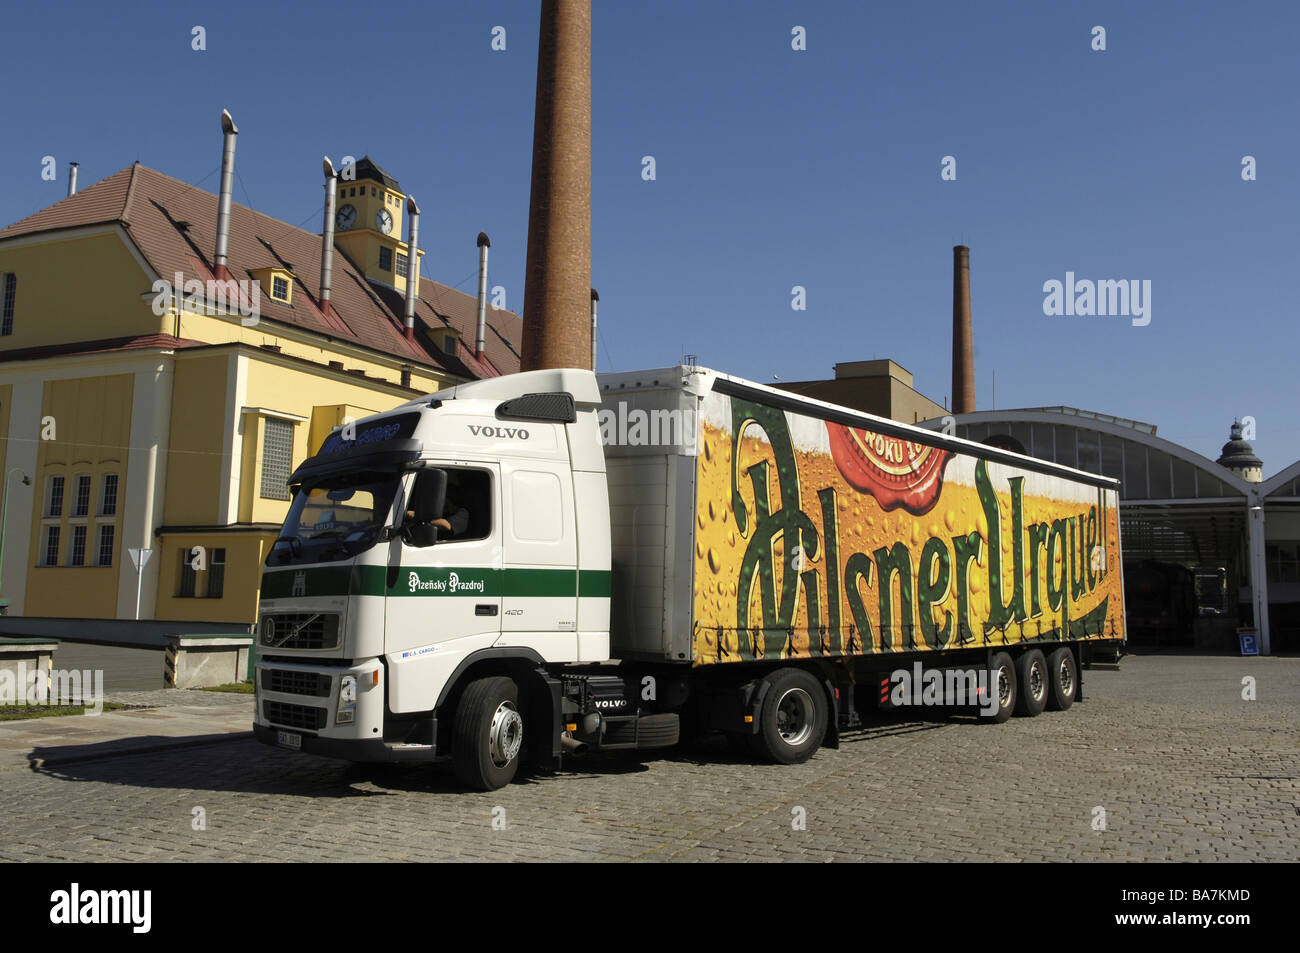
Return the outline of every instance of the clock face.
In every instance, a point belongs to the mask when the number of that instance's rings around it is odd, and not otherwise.
[[[381,209],[376,216],[376,223],[379,230],[385,234],[389,234],[392,230],[394,222],[391,213],[386,209]]]
[[[347,230],[353,227],[356,221],[357,212],[354,206],[350,204],[345,204],[336,212],[336,227],[340,230]]]

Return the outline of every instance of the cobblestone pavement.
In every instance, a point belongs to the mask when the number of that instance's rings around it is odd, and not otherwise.
[[[966,718],[932,722],[894,716],[846,736],[839,751],[824,750],[804,765],[781,767],[746,763],[715,745],[646,762],[605,756],[558,775],[528,779],[487,795],[461,793],[446,768],[356,766],[273,750],[249,740],[0,773],[6,799],[0,819],[0,859],[325,860],[1067,860],[1300,860],[1300,660],[1150,656],[1125,658],[1123,670],[1086,672],[1087,700],[1070,711],[992,725]],[[1242,676],[1255,677],[1258,701],[1242,701]],[[194,830],[196,809],[201,807],[206,830]]]

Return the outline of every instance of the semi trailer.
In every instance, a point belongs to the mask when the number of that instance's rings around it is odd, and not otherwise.
[[[778,763],[800,763],[856,725],[866,709],[918,703],[954,704],[950,694],[902,689],[905,681],[972,686],[964,706],[978,706],[991,722],[1068,707],[1082,697],[1084,665],[1095,650],[1112,654],[1125,640],[1117,481],[789,393],[702,367],[686,366],[602,375],[571,369],[530,371],[464,384],[336,428],[289,479],[293,502],[263,570],[257,637],[255,735],[268,745],[355,761],[448,761],[468,787],[491,791],[512,781],[522,760],[553,769],[585,751],[671,748],[685,735],[722,732],[741,750]]]

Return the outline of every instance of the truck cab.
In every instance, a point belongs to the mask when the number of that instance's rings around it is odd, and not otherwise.
[[[497,787],[518,761],[528,705],[552,728],[530,739],[544,756],[559,754],[562,682],[547,675],[546,666],[607,660],[609,653],[610,536],[605,467],[596,416],[600,393],[590,371],[535,371],[459,386],[338,428],[290,477],[291,509],[265,564],[257,636],[255,733],[260,740],[296,750],[362,761],[441,760],[456,748],[456,735],[486,738],[457,762],[457,773],[474,787]]]

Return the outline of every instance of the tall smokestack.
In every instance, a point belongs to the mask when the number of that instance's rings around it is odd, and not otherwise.
[[[480,232],[477,239],[477,245],[479,249],[479,262],[476,339],[475,349],[476,359],[483,360],[485,352],[487,291],[488,257],[490,241],[485,232]]]
[[[970,286],[969,246],[954,246],[953,303],[952,411],[955,415],[975,412],[975,382],[973,360],[973,337]]]
[[[415,332],[415,306],[418,289],[418,233],[419,209],[413,196],[407,196],[407,204],[409,222],[408,253],[408,272],[406,280],[405,307],[405,336],[408,341],[413,341]]]
[[[77,176],[79,163],[75,162],[69,162],[69,169],[67,197],[74,196],[77,190]]]
[[[329,158],[325,157],[323,163],[326,196],[323,228],[320,291],[319,298],[321,310],[327,313],[335,313],[331,301],[332,277],[332,263],[334,242],[337,189],[337,178],[335,170]]]
[[[586,366],[590,353],[588,310],[590,281],[591,0],[542,0],[541,8],[523,330],[521,370]]]
[[[590,289],[590,319],[591,341],[591,363],[590,367],[593,372],[597,369],[597,313],[599,296],[595,288]]]
[[[229,233],[229,223],[233,182],[236,137],[238,132],[231,116],[227,110],[222,110],[221,124],[224,137],[215,252],[214,261],[214,272],[216,279],[224,281],[231,278],[227,265],[227,257]]]

